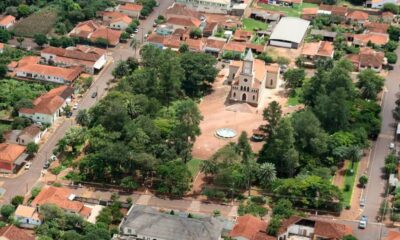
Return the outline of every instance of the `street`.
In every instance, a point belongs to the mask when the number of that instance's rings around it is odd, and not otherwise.
[[[74,118],[69,119],[65,119],[39,150],[39,151],[33,160],[30,170],[15,178],[0,178],[2,184],[1,188],[5,190],[3,197],[3,203],[8,202],[16,195],[24,195],[29,192],[39,179],[40,178],[44,163],[52,154],[53,150],[58,142],[75,123]],[[133,51],[126,42],[125,44],[120,44],[116,47],[112,49],[108,49],[111,53],[113,60],[111,64],[107,65],[105,69],[103,69],[98,78],[92,85],[90,89],[85,93],[82,99],[79,103],[79,109],[87,109],[95,105],[97,101],[104,97],[107,91],[107,83],[112,77],[112,71],[119,60],[124,60],[131,56],[135,56]],[[142,36],[153,29],[153,23],[159,14],[163,14],[168,7],[173,3],[173,0],[162,0],[160,3],[146,20],[142,20],[137,36]],[[96,91],[98,92],[98,98],[91,98],[91,94]]]

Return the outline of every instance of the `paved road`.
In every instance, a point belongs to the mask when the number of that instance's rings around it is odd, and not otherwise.
[[[50,157],[57,143],[75,123],[73,119],[66,119],[55,131],[41,148],[34,160],[30,169],[30,170],[15,178],[0,178],[0,181],[3,182],[2,188],[6,190],[5,194],[3,196],[3,203],[9,201],[14,195],[24,195],[35,185],[41,174],[41,171],[45,161]],[[102,97],[106,94],[107,83],[112,77],[111,73],[117,61],[124,60],[130,56],[134,56],[133,49],[129,48],[129,44],[121,44],[114,49],[109,49],[112,57],[115,61],[108,65],[100,74],[98,78],[79,103],[79,109],[86,109],[92,106]],[[149,31],[153,29],[152,24],[159,14],[163,14],[168,7],[173,3],[173,0],[164,0],[160,2],[160,6],[156,7],[154,12],[145,20],[141,22],[140,28],[137,37],[145,34]],[[98,92],[98,98],[91,98],[91,94],[96,91]]]
[[[399,86],[400,66],[398,62],[393,69],[386,78],[385,87],[387,90],[384,96],[381,113],[382,119],[381,133],[375,143],[371,155],[368,170],[369,179],[364,196],[366,200],[366,205],[362,214],[369,216],[370,223],[376,222],[375,219],[378,214],[379,208],[385,194],[384,189],[386,182],[382,177],[383,174],[382,169],[384,165],[384,160],[389,152],[388,145],[393,141],[395,132],[395,126],[394,128],[395,121],[392,116],[392,111],[395,107],[396,94],[399,92]],[[376,228],[377,225],[372,225],[376,227],[368,226],[367,231],[357,232],[359,239],[366,240],[373,240],[380,239],[380,226],[378,232]],[[396,49],[396,53],[400,58],[400,49]],[[383,233],[385,233],[387,229],[383,228]]]

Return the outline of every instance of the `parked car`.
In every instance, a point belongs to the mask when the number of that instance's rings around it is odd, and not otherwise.
[[[359,223],[359,228],[361,229],[365,229],[367,226],[368,221],[368,217],[364,215],[360,218]]]
[[[57,161],[57,157],[54,155],[52,155],[49,160],[51,162],[55,161],[56,159]]]
[[[76,102],[73,107],[73,110],[77,110],[78,108],[78,104]]]
[[[363,207],[361,208],[365,207],[365,198],[362,198],[360,201],[360,207]]]
[[[136,37],[136,35],[135,34],[131,34],[130,37],[131,39],[132,37],[132,39]]]
[[[50,162],[48,161],[46,161],[43,166],[44,169],[48,169],[50,165]]]
[[[31,166],[32,163],[30,162],[26,162],[25,167],[24,166],[25,170],[29,170]]]
[[[138,33],[139,29],[137,28],[132,32],[137,33]]]
[[[91,96],[92,98],[96,98],[97,96],[97,92],[93,92]]]
[[[394,150],[395,149],[395,145],[392,141],[389,145],[389,149]]]
[[[74,114],[71,112],[67,112],[66,115],[67,118],[69,118]]]

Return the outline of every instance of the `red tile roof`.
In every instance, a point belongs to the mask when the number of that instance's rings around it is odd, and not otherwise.
[[[237,238],[240,237],[248,239],[253,239],[257,233],[261,231],[265,231],[267,227],[267,223],[249,214],[246,214],[246,215],[238,217],[236,223],[234,227],[230,233],[229,236],[233,238]]]
[[[185,43],[189,46],[189,49],[195,51],[199,51],[199,52],[203,50],[204,46],[204,44],[203,39],[192,39],[188,38],[190,39],[186,39]]]
[[[88,39],[92,41],[96,41],[97,39],[102,38],[108,40],[109,44],[112,45],[117,45],[119,42],[120,37],[122,33],[122,31],[114,30],[101,25],[92,20],[87,20],[89,21],[82,22],[78,24],[77,25],[69,34],[70,36],[84,38]]]
[[[220,50],[223,49],[224,45],[225,45],[225,41],[221,41],[213,39],[207,39],[206,42],[206,46],[211,48],[220,49]]]
[[[201,14],[199,12],[192,10],[189,8],[184,4],[179,4],[175,3],[167,9],[165,13],[165,14],[168,18],[172,15],[179,16],[187,17],[191,17],[199,19],[201,18]]]
[[[30,73],[34,74],[38,74],[46,76],[53,76],[61,78],[63,78],[65,81],[70,82],[74,81],[79,75],[82,71],[82,69],[78,68],[65,68],[53,66],[38,64],[26,64],[28,65],[18,66],[15,71],[22,72]]]
[[[369,14],[365,12],[357,10],[352,12],[351,12],[347,15],[347,19],[350,19],[354,21],[363,21],[368,20],[369,16]]]
[[[25,152],[26,148],[27,147],[16,144],[0,143],[0,161],[5,162],[12,163],[15,161]]]
[[[344,17],[347,15],[348,8],[344,6],[340,6],[328,5],[321,4],[319,8],[320,10],[329,11],[334,15]]]
[[[242,53],[244,53],[246,49],[246,44],[235,42],[230,42],[226,44],[225,45],[223,49],[225,51],[232,51]]]
[[[240,29],[239,29],[235,31],[234,36],[233,36],[235,41],[246,41],[250,40],[250,39],[252,36],[252,31],[248,31]]]
[[[302,15],[316,15],[318,11],[318,8],[304,8],[302,11]]]
[[[360,49],[359,58],[359,62],[361,66],[378,68],[382,66],[384,62],[384,54],[383,52],[379,52],[369,48],[362,48]]]
[[[389,24],[384,23],[370,22],[366,22],[365,24],[364,22],[364,27],[365,27],[367,31],[371,32],[380,33],[387,33],[388,27],[389,29]]]
[[[10,24],[11,22],[15,21],[15,17],[10,15],[8,15],[0,19],[0,25],[2,26],[6,26]]]
[[[365,34],[355,34],[354,36],[354,40],[356,43],[360,43],[363,45],[367,45],[369,41],[370,42],[377,45],[383,45],[389,42],[389,35],[384,33],[369,33]]]
[[[143,6],[138,4],[134,4],[128,3],[124,5],[120,5],[119,8],[121,10],[136,12],[138,12],[142,10],[143,8]]]
[[[41,51],[41,53],[50,54],[62,57],[93,62],[95,62],[106,53],[106,51],[102,49],[101,49],[92,50],[87,48],[85,52],[84,49],[78,48],[70,48],[66,49],[53,47],[47,47]]]
[[[30,114],[37,113],[47,114],[51,115],[55,113],[64,103],[66,99],[72,95],[74,91],[74,88],[67,86],[60,86],[60,87],[53,89],[34,100],[33,105],[35,106],[31,109],[32,108],[21,108],[18,112]]]
[[[389,231],[389,233],[387,237],[386,236],[385,240],[400,240],[400,233],[398,232],[393,231]]]
[[[177,17],[170,17],[166,22],[166,24],[176,25],[186,27],[199,27],[201,23],[200,20],[197,19],[192,17],[183,18]]]
[[[344,236],[352,234],[352,228],[346,225],[342,224],[335,223],[322,221],[315,221],[315,227],[314,234],[320,236],[324,238],[333,239],[342,239]]]
[[[13,225],[9,225],[0,229],[0,238],[3,239],[3,238],[6,240],[35,240],[35,237],[29,234],[24,230],[17,227]]]

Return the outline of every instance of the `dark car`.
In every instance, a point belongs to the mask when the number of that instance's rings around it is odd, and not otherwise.
[[[69,118],[74,114],[71,112],[67,112],[66,115],[67,118]]]
[[[93,92],[91,96],[92,98],[96,98],[97,96],[97,92]]]
[[[50,165],[50,162],[48,161],[46,161],[43,166],[44,169],[48,169]]]

